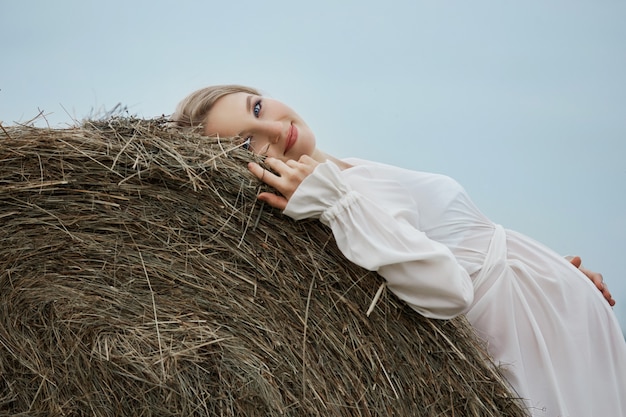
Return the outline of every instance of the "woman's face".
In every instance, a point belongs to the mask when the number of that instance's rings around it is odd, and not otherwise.
[[[315,150],[315,138],[313,133],[303,120],[290,108],[277,100],[242,92],[227,95],[217,100],[209,113],[205,122],[205,135],[218,135],[222,137],[241,137],[245,142],[245,146],[254,153],[277,158],[284,161],[291,160],[297,160],[303,155],[312,155]]]

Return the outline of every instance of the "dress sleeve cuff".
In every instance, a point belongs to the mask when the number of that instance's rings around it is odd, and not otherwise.
[[[318,165],[315,169],[299,186],[291,197],[284,211],[284,214],[296,220],[308,218],[314,218],[319,219],[326,225],[335,212],[341,211],[343,207],[347,207],[353,199],[350,188],[342,181],[341,172],[338,166],[330,161]]]

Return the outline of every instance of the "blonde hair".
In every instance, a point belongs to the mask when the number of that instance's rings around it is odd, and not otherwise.
[[[216,102],[221,98],[229,94],[241,92],[257,95],[262,95],[256,89],[240,85],[219,85],[206,87],[198,90],[190,94],[178,104],[175,112],[171,117],[171,124],[176,127],[189,127],[191,128],[203,126],[209,113]]]

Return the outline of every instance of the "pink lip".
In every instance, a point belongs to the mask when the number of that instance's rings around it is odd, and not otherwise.
[[[290,150],[295,143],[298,137],[298,132],[297,127],[292,124],[291,123],[286,140],[286,143],[284,153],[285,154]]]

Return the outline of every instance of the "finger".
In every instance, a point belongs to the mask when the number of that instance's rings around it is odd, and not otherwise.
[[[298,161],[294,160],[289,160],[284,163],[290,168],[291,168],[292,172],[302,180],[307,176],[311,174],[320,163],[310,157],[305,158],[302,156]]]
[[[602,291],[603,287],[603,278],[602,274],[595,272],[593,272],[585,268],[579,268],[580,271],[587,276],[596,287],[601,291]]]
[[[262,166],[255,162],[249,162],[248,165],[248,170],[254,175],[261,180],[264,175],[265,170]]]
[[[601,291],[604,297],[609,303],[610,306],[614,306],[615,305],[615,301],[612,296],[611,292],[609,291],[608,287],[604,282],[603,284],[603,288]]]
[[[604,283],[600,280],[596,278],[591,281],[594,282],[595,286],[601,291],[605,290],[604,289]]]
[[[318,162],[310,156],[306,154],[304,154],[299,158],[299,162],[306,164],[310,164],[313,163],[318,164]]]
[[[580,257],[578,256],[574,256],[570,261],[576,268],[580,268],[582,261]]]
[[[282,174],[288,166],[286,163],[279,159],[271,157],[267,157],[265,160],[265,164],[271,168],[273,170],[279,173],[280,174]]]
[[[258,164],[254,162],[248,162],[248,170],[260,180],[271,186],[275,186],[280,177],[265,169]]]
[[[287,200],[283,197],[272,193],[264,192],[259,194],[257,198],[262,201],[263,201],[271,206],[280,210],[284,210],[287,204]]]
[[[308,155],[302,155],[298,161],[298,162],[311,168],[311,171],[321,163],[319,162],[310,156]]]
[[[601,291],[602,291],[605,289],[605,285],[604,280],[602,274],[598,273],[593,273],[592,281],[594,282],[597,288]]]

